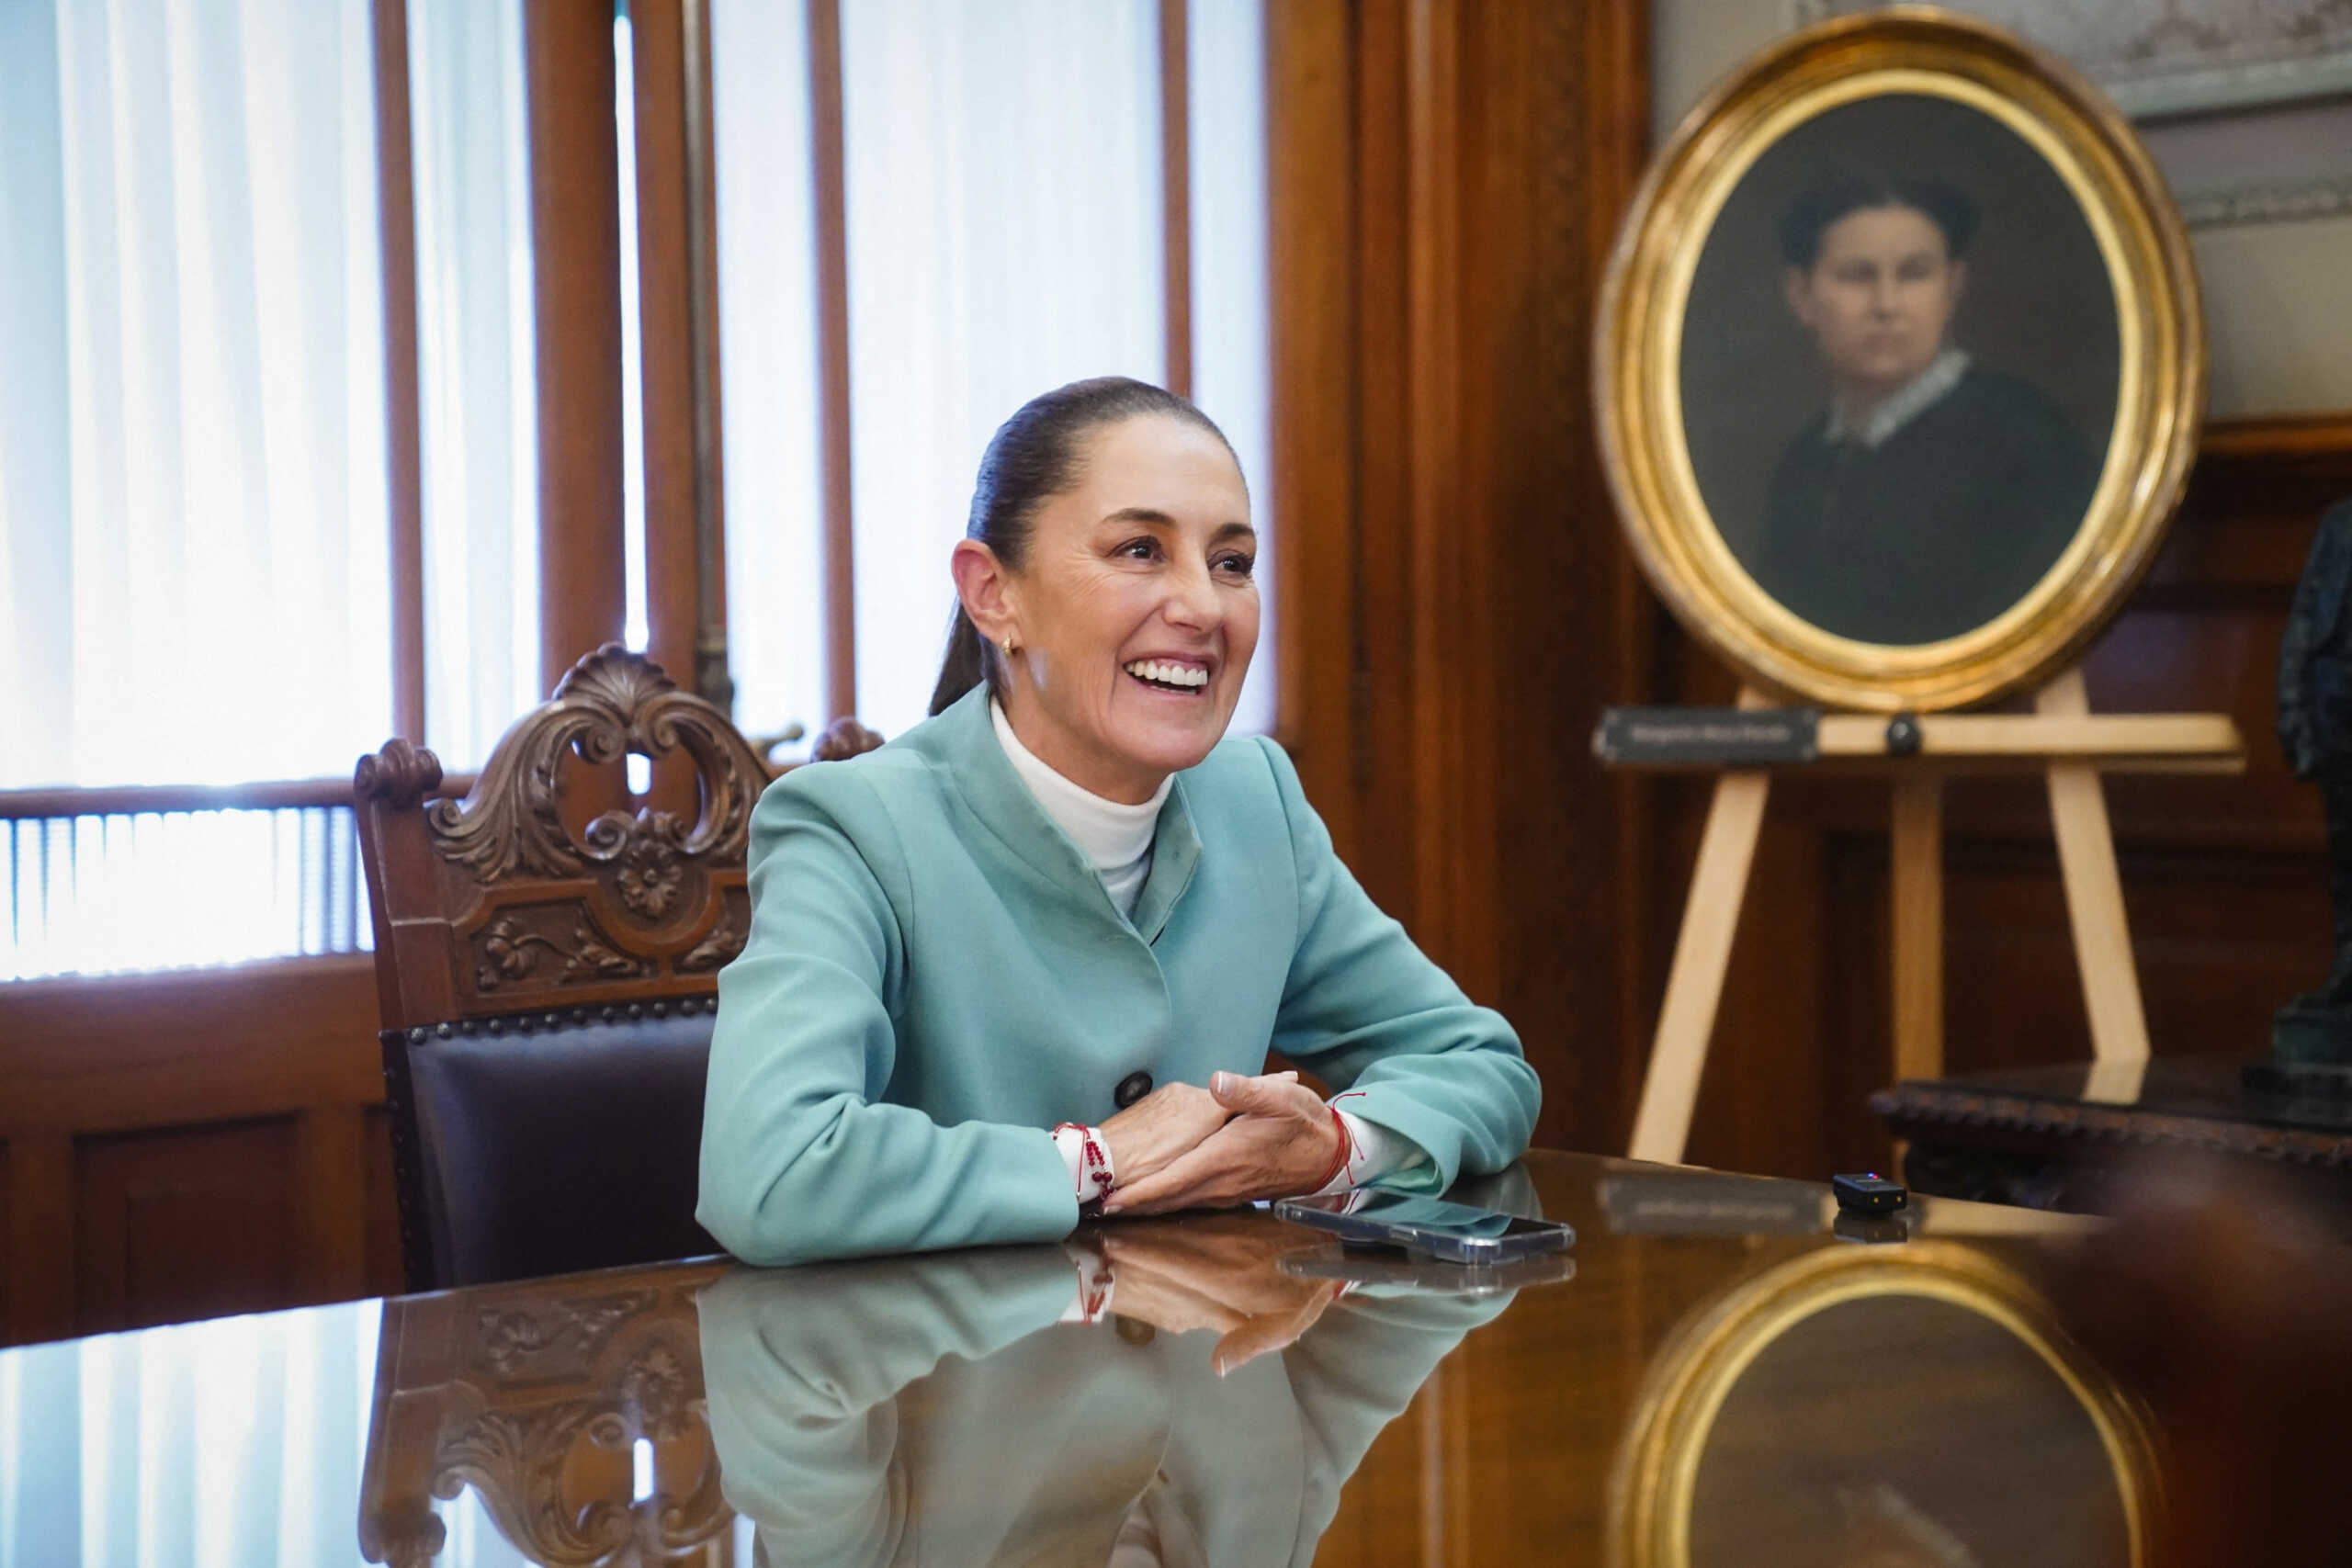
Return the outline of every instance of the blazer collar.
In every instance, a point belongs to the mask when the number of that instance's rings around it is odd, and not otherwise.
[[[1201,844],[1189,806],[1183,773],[1177,774],[1157,821],[1150,870],[1131,917],[1122,917],[1085,854],[1045,811],[1014,769],[993,732],[985,682],[938,715],[941,758],[967,803],[1004,851],[1055,886],[1111,919],[1132,927],[1147,944],[1157,939],[1191,881],[1200,858]]]

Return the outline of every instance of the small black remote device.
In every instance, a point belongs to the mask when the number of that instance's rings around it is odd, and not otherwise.
[[[1843,1174],[1832,1176],[1833,1192],[1841,1210],[1849,1213],[1880,1215],[1891,1213],[1907,1207],[1908,1195],[1905,1188],[1873,1172],[1859,1174]]]

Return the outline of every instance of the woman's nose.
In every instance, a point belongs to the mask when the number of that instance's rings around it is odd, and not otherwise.
[[[1172,574],[1164,612],[1173,625],[1204,628],[1215,626],[1220,608],[1208,568],[1204,564],[1196,568]]]

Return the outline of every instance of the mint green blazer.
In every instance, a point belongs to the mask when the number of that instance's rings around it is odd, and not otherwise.
[[[697,1219],[731,1253],[759,1264],[1062,1237],[1077,1224],[1077,1204],[1050,1127],[1110,1118],[1115,1087],[1132,1073],[1204,1086],[1213,1071],[1261,1072],[1270,1047],[1352,1097],[1347,1109],[1418,1145],[1428,1160],[1388,1184],[1425,1192],[1510,1164],[1527,1145],[1540,1089],[1508,1023],[1468,999],[1368,897],[1339,860],[1284,752],[1264,738],[1228,739],[1173,783],[1159,821],[1150,872],[1131,917],[1121,914],[1079,849],[1045,814],[1001,751],[981,688],[876,752],[795,770],[768,787],[754,812],[750,856],[752,927],[744,951],[722,974],[707,1081]]]

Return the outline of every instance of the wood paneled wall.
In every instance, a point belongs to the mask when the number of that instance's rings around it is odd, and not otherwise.
[[[1471,992],[1518,1021],[1546,1083],[1544,1142],[1604,1148],[1631,1114],[1626,1048],[1638,978],[1644,796],[1592,768],[1588,741],[1600,706],[1643,694],[1655,616],[1611,521],[1590,428],[1590,312],[1605,255],[1643,160],[1645,6],[1634,0],[1364,3],[1270,6],[1269,97],[1273,370],[1272,501],[1281,598],[1280,729],[1342,853],[1367,886]]]
[[[0,1344],[43,1339],[397,1291],[400,1278],[397,1227],[378,1049],[373,962],[362,955],[111,978],[33,981],[0,986]]]

